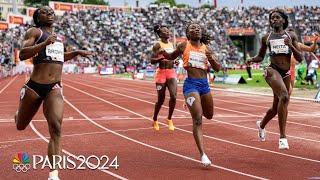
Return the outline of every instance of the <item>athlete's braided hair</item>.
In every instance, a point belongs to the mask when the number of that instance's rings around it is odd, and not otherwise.
[[[158,24],[154,26],[154,32],[160,37],[161,28],[166,27],[168,27],[164,25],[160,25]]]
[[[40,27],[41,25],[39,18],[40,14],[40,12],[41,8],[37,8],[34,12],[33,16],[33,20],[36,27]]]

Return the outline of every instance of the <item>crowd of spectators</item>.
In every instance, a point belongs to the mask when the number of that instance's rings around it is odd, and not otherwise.
[[[297,23],[295,24],[295,28],[299,30],[302,35],[311,35],[315,32],[319,32],[320,30],[320,7],[315,7],[302,6],[298,7],[295,7],[294,9],[295,15],[295,19]]]
[[[13,68],[15,66],[14,53],[14,49],[18,47],[21,42],[26,29],[26,26],[17,26],[19,27],[12,28],[4,31],[0,31],[0,78],[2,78],[12,74]]]
[[[76,61],[90,66],[101,65],[131,66],[146,67],[149,63],[148,56],[154,43],[158,38],[153,31],[153,25],[160,24],[168,26],[175,37],[185,37],[185,33],[186,25],[193,21],[198,22],[205,27],[212,38],[211,45],[221,61],[227,64],[237,64],[242,63],[243,56],[239,50],[235,47],[227,33],[227,28],[253,28],[257,34],[259,40],[262,35],[267,33],[269,28],[268,16],[270,9],[258,7],[252,7],[248,8],[242,7],[234,9],[226,8],[211,9],[201,8],[186,8],[182,9],[165,6],[151,6],[147,8],[131,9],[110,8],[108,11],[94,10],[88,10],[77,12],[66,12],[63,16],[59,17],[54,30],[59,34],[65,36],[66,40],[71,48],[79,49],[86,49],[95,52],[95,56],[90,59],[79,59]],[[302,6],[288,9],[290,20],[290,27],[294,28],[301,35],[311,35],[315,30],[319,32],[320,22],[320,7],[312,7]],[[12,57],[13,48],[19,48],[19,45],[28,26],[21,26],[5,31],[0,31],[0,50],[1,52],[0,61],[2,65],[12,61],[8,60]]]

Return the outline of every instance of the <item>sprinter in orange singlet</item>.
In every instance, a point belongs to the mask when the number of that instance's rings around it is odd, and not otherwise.
[[[186,103],[188,107],[192,117],[193,121],[193,132],[194,138],[198,148],[200,155],[201,163],[205,166],[210,166],[211,162],[207,156],[204,151],[203,137],[202,126],[202,116],[204,116],[208,119],[212,119],[213,115],[213,100],[207,78],[207,74],[208,62],[210,63],[212,68],[216,71],[220,71],[220,66],[210,47],[204,44],[202,40],[202,32],[204,31],[199,24],[193,23],[188,25],[186,31],[188,41],[178,45],[176,50],[172,53],[168,53],[164,50],[160,50],[159,54],[161,54],[167,59],[173,60],[182,54],[183,63],[183,67],[186,69],[188,77],[186,79],[183,86],[183,91]]]

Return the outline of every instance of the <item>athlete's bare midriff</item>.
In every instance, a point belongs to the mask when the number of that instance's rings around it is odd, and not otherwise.
[[[170,69],[174,68],[174,61],[164,60],[163,60],[159,62],[159,66],[157,66],[161,69]]]
[[[207,78],[207,71],[202,69],[189,67],[187,69],[186,67],[187,73],[189,78]]]
[[[277,56],[274,56],[270,58],[271,63],[275,65],[281,69],[284,70],[289,70],[291,65],[291,55],[287,56],[289,55],[281,55]]]
[[[36,82],[38,83],[45,84],[55,83],[56,82],[61,81],[62,69],[63,65],[62,64],[48,63],[42,63],[34,65],[34,69],[31,75],[31,79]]]

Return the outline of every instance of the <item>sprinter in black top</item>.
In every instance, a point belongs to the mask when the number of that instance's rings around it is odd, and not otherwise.
[[[34,13],[33,18],[35,25],[26,32],[20,53],[20,60],[24,60],[33,58],[34,68],[29,80],[27,82],[22,88],[20,94],[20,102],[18,110],[15,115],[16,126],[18,130],[24,130],[28,125],[38,110],[43,101],[43,112],[48,124],[50,136],[50,141],[48,147],[48,156],[52,164],[53,155],[59,155],[61,150],[60,144],[61,130],[61,126],[63,117],[64,103],[62,92],[61,79],[63,62],[71,59],[79,55],[82,56],[88,56],[92,54],[87,51],[76,51],[65,53],[63,43],[59,39],[53,30],[53,25],[55,18],[54,12],[49,6],[44,6],[37,9]],[[58,180],[58,171],[52,168],[49,174],[49,179],[54,180]]]
[[[288,32],[285,30],[288,26],[288,16],[281,10],[273,10],[269,15],[269,21],[272,29],[271,32],[262,37],[262,41],[260,50],[258,55],[247,62],[249,63],[262,62],[269,47],[270,55],[270,59],[271,63],[265,70],[265,79],[273,91],[274,97],[273,103],[272,107],[268,110],[262,121],[257,121],[256,125],[257,124],[259,132],[258,134],[261,141],[265,141],[266,136],[265,127],[270,120],[278,114],[278,118],[280,131],[279,149],[289,149],[288,142],[286,138],[286,134],[285,130],[288,110],[287,108],[289,103],[289,94],[288,94],[290,86],[290,68],[291,54],[300,62],[302,61],[302,57],[298,49],[297,38],[296,34],[293,32]]]

